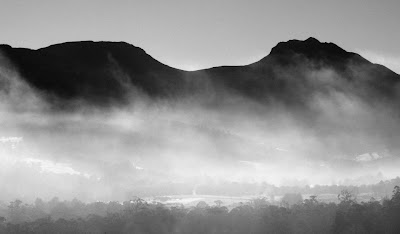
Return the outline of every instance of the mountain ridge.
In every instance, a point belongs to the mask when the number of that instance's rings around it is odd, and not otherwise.
[[[259,62],[267,58],[268,56],[276,54],[282,54],[283,51],[288,49],[287,45],[291,48],[296,45],[300,45],[302,43],[306,43],[309,45],[327,45],[332,48],[339,50],[345,54],[345,53],[361,57],[364,60],[370,62],[358,54],[353,52],[349,52],[343,49],[334,43],[330,42],[321,42],[317,39],[313,37],[310,37],[305,40],[301,40],[293,39],[286,41],[280,42],[270,50],[270,52],[260,59],[255,61],[248,64],[238,65],[221,65],[195,70],[194,71],[208,70],[213,68],[224,67],[239,67],[248,66]],[[191,72],[189,71],[170,66],[163,63],[147,53],[143,48],[139,47],[124,41],[102,41],[85,40],[81,41],[69,41],[52,44],[48,46],[42,47],[37,49],[33,49],[24,47],[14,47],[8,44],[0,44],[0,50],[3,46],[8,49],[24,49],[34,51],[40,51],[63,46],[67,45],[90,44],[101,44],[116,45],[120,44],[137,49],[143,52],[153,58],[153,59],[166,66],[177,70]],[[295,50],[291,52],[301,54],[303,51],[295,51]],[[384,67],[392,71],[392,70],[380,64],[376,64]]]
[[[400,76],[384,66],[373,64],[356,53],[348,52],[333,43],[321,42],[315,38],[311,37],[303,41],[299,40],[291,40],[279,43],[271,49],[270,53],[258,61],[247,65],[239,66],[221,66],[193,71],[185,71],[168,66],[157,60],[140,48],[125,42],[88,41],[66,42],[52,45],[35,50],[23,48],[14,48],[8,45],[0,45],[0,50],[9,58],[21,75],[24,80],[37,89],[68,100],[79,98],[95,103],[111,103],[127,101],[131,86],[135,87],[136,91],[154,97],[178,97],[188,95],[211,88],[214,94],[226,88],[241,95],[249,96],[256,99],[268,93],[275,95],[280,92],[284,93],[282,99],[294,90],[285,90],[285,86],[291,86],[294,80],[282,79],[283,76],[296,76],[306,70],[312,70],[331,69],[347,79],[361,79],[352,74],[353,70],[369,70],[370,74],[376,73],[383,77],[368,80],[382,92],[394,93],[389,87],[395,85]],[[283,75],[282,69],[292,73]]]

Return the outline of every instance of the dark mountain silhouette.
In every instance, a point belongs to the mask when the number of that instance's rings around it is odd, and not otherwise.
[[[386,68],[380,65],[373,64],[363,58],[358,54],[347,52],[336,45],[331,43],[321,43],[312,37],[304,41],[293,40],[286,42],[282,42],[272,49],[269,55],[257,62],[246,66],[232,67],[219,67],[206,70],[215,79],[238,92],[260,100],[272,100],[297,105],[301,104],[307,96],[315,91],[322,92],[333,87],[330,85],[337,85],[333,88],[344,89],[349,87],[339,87],[336,82],[331,82],[331,84],[327,84],[323,77],[317,77],[313,80],[310,80],[310,73],[314,73],[318,71],[329,69],[339,75],[341,80],[354,84],[362,84],[362,88],[366,88],[368,90],[352,90],[352,92],[361,92],[366,96],[370,96],[379,95],[379,98],[395,98],[397,92],[394,88],[400,82],[400,76]]]
[[[26,81],[34,87],[49,94],[62,98],[63,100],[80,99],[100,105],[126,101],[127,94],[133,90],[132,86],[136,87],[135,92],[142,92],[154,97],[163,96],[168,96],[181,91],[185,82],[182,76],[184,72],[167,66],[154,59],[143,50],[139,48],[123,42],[100,42],[85,41],[81,42],[70,42],[59,44],[36,50],[21,48],[13,48],[3,45],[1,49],[16,67]]]
[[[314,38],[310,38],[304,41],[292,40],[280,43],[272,49],[269,55],[257,62],[246,66],[226,66],[191,72],[174,69],[159,62],[139,48],[123,42],[96,42],[88,41],[63,43],[36,50],[21,48],[15,48],[5,45],[0,46],[1,50],[12,62],[27,82],[37,89],[65,100],[76,99],[81,99],[100,105],[106,105],[110,103],[125,103],[132,92],[139,92],[154,98],[189,96],[195,93],[212,92],[217,100],[221,100],[222,90],[227,90],[263,103],[273,101],[277,101],[289,106],[304,108],[308,96],[316,90],[320,92],[332,87],[317,78],[311,82],[308,78],[311,72],[323,69],[331,69],[347,82],[357,84],[362,83],[362,90],[350,90],[358,95],[381,99],[391,99],[398,98],[396,87],[400,80],[399,75],[382,66],[371,63],[357,54],[348,52],[332,43],[322,43]],[[349,88],[335,86],[339,89]]]

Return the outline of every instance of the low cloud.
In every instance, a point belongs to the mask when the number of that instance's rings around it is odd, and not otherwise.
[[[183,184],[188,187],[204,183],[210,179],[217,181],[265,182],[281,185],[294,180],[303,180],[312,184],[335,183],[346,178],[379,173],[383,167],[366,168],[360,167],[333,167],[335,161],[355,163],[356,156],[369,152],[367,145],[376,146],[374,141],[380,137],[376,129],[390,128],[395,135],[397,119],[391,120],[389,109],[379,103],[373,106],[363,100],[355,91],[357,87],[332,70],[325,68],[299,72],[295,70],[290,84],[295,84],[290,90],[297,97],[306,97],[304,106],[297,112],[287,107],[279,100],[266,104],[224,89],[218,108],[208,106],[216,92],[213,86],[187,100],[154,100],[136,90],[130,105],[106,109],[99,109],[86,103],[72,111],[60,112],[50,110],[43,94],[26,84],[12,65],[1,68],[0,77],[4,87],[1,91],[0,120],[1,133],[0,140],[0,170],[0,190],[7,191],[6,199],[12,199],[20,195],[45,197],[58,196],[69,200],[78,195],[80,199],[126,200],[129,194],[160,194],[177,193],[181,190],[164,190],[175,184]],[[124,73],[114,64],[115,75],[130,88]],[[312,115],[299,116],[309,110]],[[22,188],[17,186],[29,178]],[[387,156],[379,151],[379,156]],[[378,151],[373,147],[370,152]],[[346,162],[340,161],[342,156]]]

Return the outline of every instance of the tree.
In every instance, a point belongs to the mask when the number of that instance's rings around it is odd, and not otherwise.
[[[394,204],[395,202],[395,205],[400,205],[400,187],[396,185],[393,190],[393,192],[392,199],[391,199]]]
[[[224,203],[220,200],[217,200],[213,202],[215,203],[217,207],[219,207]]]
[[[10,202],[10,206],[9,204],[8,209],[10,222],[15,223],[20,223],[24,221],[25,221],[25,217],[23,208],[21,204],[22,204],[22,201],[18,199],[14,200],[16,201]]]
[[[210,206],[204,201],[202,201],[198,202],[198,204],[196,206],[196,208],[204,209]]]
[[[349,205],[356,203],[356,198],[353,194],[353,193],[346,189],[343,189],[337,197],[340,203],[343,204],[351,204]]]

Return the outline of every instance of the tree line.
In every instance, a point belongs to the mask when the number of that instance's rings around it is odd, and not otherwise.
[[[61,201],[55,198],[47,202],[37,199],[34,204],[25,204],[19,200],[11,201],[5,209],[1,209],[0,218],[0,233],[154,233],[158,234],[167,233],[219,233],[340,233],[400,233],[400,186],[395,186],[390,197],[380,200],[371,199],[367,202],[358,202],[356,196],[347,190],[343,190],[337,195],[338,203],[326,203],[318,201],[318,196],[312,196],[303,200],[300,194],[286,194],[279,204],[272,204],[265,198],[258,198],[229,209],[219,200],[210,205],[203,201],[192,207],[185,207],[181,205],[169,206],[159,203],[149,203],[139,198],[123,202],[103,202],[83,203],[76,199],[69,201]]]

